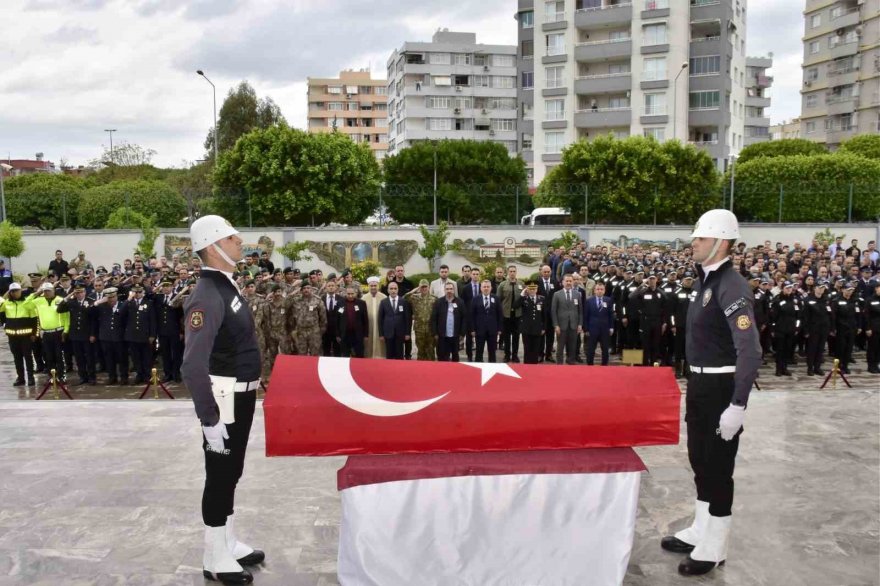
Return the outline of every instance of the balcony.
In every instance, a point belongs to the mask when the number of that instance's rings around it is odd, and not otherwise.
[[[829,129],[826,129],[826,142],[832,144],[838,144],[856,135],[858,129],[855,125],[849,124],[851,125],[839,126],[834,126]]]
[[[765,108],[771,107],[771,99],[767,97],[746,96],[745,103],[746,106]]]
[[[745,121],[745,126],[756,127],[770,127],[770,119],[766,117],[754,117],[746,116]]]
[[[590,29],[595,28],[606,28],[624,24],[629,24],[632,19],[632,2],[628,2],[611,5],[607,5],[591,8],[582,8],[575,11],[575,26],[578,28]]]
[[[763,89],[768,88],[772,85],[773,81],[773,77],[761,74],[755,76],[755,86]]]
[[[859,8],[857,6],[844,10],[839,16],[831,18],[830,25],[835,29],[845,28],[858,25],[860,22]]]
[[[859,100],[858,96],[832,96],[834,95],[826,97],[826,103],[827,113],[829,116],[852,113],[857,110],[859,104]]]
[[[689,53],[691,57],[722,55],[721,46],[721,36],[708,36],[695,38],[691,39]]]
[[[631,108],[627,107],[625,108],[603,108],[580,110],[576,110],[575,115],[574,124],[576,128],[608,128],[626,126],[630,126]]]
[[[837,44],[830,49],[830,57],[832,60],[854,55],[858,53],[859,49],[859,44],[858,39],[853,39],[851,40],[847,40]]]
[[[691,0],[690,5],[690,16],[691,22],[695,22],[715,19],[719,19],[723,13],[723,8],[720,0]]]
[[[578,43],[575,47],[575,60],[580,61],[590,62],[593,61],[602,61],[630,57],[632,52],[632,41],[629,37],[624,39],[613,39]]]
[[[659,105],[647,106],[642,109],[640,119],[640,123],[644,125],[651,124],[665,124],[668,122],[667,107],[664,103]]]
[[[859,80],[859,67],[852,67],[834,68],[829,66],[827,73],[829,85],[834,86],[847,85],[851,85],[855,83]]]
[[[632,80],[630,73],[616,73],[614,74],[606,74],[582,76],[576,78],[574,88],[575,94],[588,94],[619,93],[631,90]]]
[[[730,125],[730,111],[722,111],[720,107],[712,108],[690,109],[688,113],[688,117],[689,125],[696,126],[717,127]]]

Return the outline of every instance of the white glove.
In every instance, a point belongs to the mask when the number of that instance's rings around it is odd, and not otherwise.
[[[223,454],[225,449],[224,439],[230,439],[225,425],[221,420],[215,426],[203,426],[203,434],[212,451]]]
[[[720,420],[719,427],[716,433],[720,434],[721,438],[726,441],[731,441],[741,428],[744,420],[745,411],[745,407],[730,404],[722,414]]]

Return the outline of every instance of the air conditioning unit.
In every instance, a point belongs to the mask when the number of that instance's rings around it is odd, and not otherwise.
[[[454,108],[454,114],[459,115],[461,114],[461,109],[459,108]]]
[[[812,81],[808,80],[805,80],[804,82],[804,86],[807,87],[811,87],[812,85]]]
[[[486,108],[483,108],[481,112],[483,114],[488,114],[488,112]]]
[[[840,28],[835,31],[836,36],[841,37],[843,37],[845,34],[845,30],[844,28]]]
[[[490,129],[488,133],[490,136],[494,136],[495,134],[495,130],[491,129]]]
[[[455,91],[458,92],[462,92],[462,86],[455,86]]]
[[[483,71],[489,72],[487,71],[489,71],[489,67],[488,65],[484,65],[483,67]]]

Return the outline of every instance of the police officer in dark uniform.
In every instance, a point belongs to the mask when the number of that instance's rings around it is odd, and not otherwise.
[[[834,328],[832,332],[836,340],[836,356],[839,360],[840,371],[844,374],[850,374],[849,366],[852,361],[853,348],[856,336],[861,332],[862,320],[861,301],[855,294],[856,284],[852,281],[847,281],[844,286],[842,296],[837,298],[832,304],[833,322]]]
[[[125,322],[125,338],[136,374],[134,381],[134,385],[143,384],[149,380],[156,334],[156,318],[152,303],[144,297],[145,291],[142,285],[136,285],[131,288],[130,298],[124,306],[123,315]]]
[[[805,301],[803,312],[803,331],[806,337],[806,359],[808,376],[819,375],[825,375],[821,368],[825,344],[830,332],[833,328],[832,320],[833,316],[825,291],[827,283],[824,279],[815,283],[812,291]]]
[[[638,309],[640,334],[643,351],[643,365],[651,365],[662,360],[662,340],[667,328],[667,303],[661,290],[657,287],[658,275],[652,273],[647,279],[647,287],[642,289],[636,294],[634,300]],[[634,301],[631,295],[630,301]]]
[[[770,336],[769,320],[770,298],[769,294],[763,289],[761,285],[770,281],[760,277],[756,272],[749,277],[749,284],[753,291],[754,297],[754,310],[756,325],[758,327],[762,351],[762,363],[763,359],[769,349],[771,337]]]
[[[202,501],[202,517],[206,527],[203,573],[206,578],[229,584],[249,584],[254,577],[241,566],[258,564],[266,558],[263,552],[252,548],[237,539],[233,520],[235,489],[243,470],[245,455],[256,404],[256,391],[260,383],[261,361],[253,316],[231,276],[242,253],[241,239],[235,229],[221,216],[207,215],[199,218],[191,226],[192,247],[203,263],[199,284],[185,305],[186,346],[181,370],[186,387],[190,390],[197,415],[202,425],[206,478]]]
[[[686,376],[687,365],[685,349],[686,335],[686,321],[690,304],[694,301],[696,294],[693,289],[693,272],[686,271],[683,276],[680,288],[673,294],[672,299],[673,308],[670,320],[672,332],[674,336],[674,364],[677,377],[682,378]]]
[[[630,349],[641,347],[639,320],[639,312],[638,301],[636,293],[643,287],[642,280],[645,273],[643,267],[638,267],[634,275],[634,279],[622,292],[621,302],[618,306],[621,310],[621,329],[625,330],[623,344],[623,348]]]
[[[776,363],[776,376],[793,376],[788,367],[797,334],[800,327],[800,311],[793,294],[793,283],[785,281],[782,288],[782,292],[772,302],[770,311]]]
[[[174,297],[172,290],[173,283],[169,280],[164,280],[161,284],[160,293],[154,296],[153,307],[156,313],[156,323],[158,339],[164,374],[163,383],[172,381],[181,382],[180,368],[182,360],[183,349],[182,332],[181,328],[182,312],[181,308],[175,307],[171,304]]]
[[[522,309],[518,327],[523,337],[524,349],[524,364],[537,364],[541,360],[548,313],[550,309],[546,305],[544,296],[538,295],[538,283],[534,280],[527,280],[520,296],[514,299],[513,305],[515,309]]]
[[[686,575],[706,574],[726,560],[733,498],[733,470],[749,394],[761,364],[761,355],[757,329],[754,322],[753,297],[744,278],[736,272],[729,257],[731,248],[740,235],[736,217],[728,210],[710,210],[700,218],[693,233],[693,259],[697,264],[698,279],[695,285],[696,301],[690,304],[687,320],[686,354],[691,374],[687,387],[686,414],[689,459],[693,470],[697,493],[694,521],[691,526],[671,536],[664,537],[660,546],[669,551],[690,554],[679,566],[679,573]]]
[[[94,301],[87,297],[85,287],[82,283],[76,283],[73,288],[73,292],[66,297],[58,306],[58,313],[70,313],[70,324],[68,336],[76,362],[76,366],[79,377],[77,385],[96,385],[96,377],[94,345],[95,335],[95,310]]]
[[[101,346],[108,374],[107,385],[129,385],[128,360],[124,342],[125,330],[125,302],[118,300],[118,290],[114,287],[109,287],[104,290],[102,298],[96,302],[96,329],[98,342]]]
[[[671,319],[674,311],[676,300],[675,294],[681,286],[677,281],[678,273],[670,267],[666,272],[666,280],[663,284],[659,286],[666,304],[666,315]],[[675,337],[671,326],[667,326],[662,338],[660,355],[663,357],[663,366],[672,366],[675,352]]]
[[[865,301],[865,332],[867,339],[867,360],[868,372],[874,374],[880,374],[880,276],[871,279],[869,283],[869,287],[872,292]]]
[[[624,272],[624,277],[620,284],[612,290],[609,289],[606,282],[606,296],[611,296],[618,315],[614,338],[612,345],[612,353],[621,353],[626,344],[626,327],[622,322],[626,299],[630,292],[636,289],[632,287],[634,280],[632,268],[628,266]]]

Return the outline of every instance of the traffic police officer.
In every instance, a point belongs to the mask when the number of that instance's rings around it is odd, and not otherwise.
[[[243,470],[245,455],[256,403],[256,391],[260,383],[261,363],[252,313],[231,276],[238,259],[242,258],[242,241],[237,232],[223,217],[207,214],[192,223],[191,230],[192,249],[198,253],[203,265],[199,285],[186,304],[184,321],[186,334],[182,371],[184,383],[191,393],[197,415],[202,425],[206,478],[202,501],[202,516],[206,527],[203,573],[206,578],[229,584],[249,584],[254,577],[241,566],[257,564],[265,560],[263,552],[252,548],[237,539],[233,523],[235,489]]]
[[[689,456],[697,491],[694,521],[691,526],[671,536],[664,537],[661,544],[665,550],[690,554],[677,568],[684,575],[706,574],[726,560],[733,498],[733,470],[748,397],[761,363],[761,350],[753,313],[753,296],[744,278],[735,271],[728,256],[735,241],[740,235],[736,217],[728,210],[710,210],[701,216],[693,232],[693,259],[697,263],[698,281],[695,286],[696,301],[690,304],[687,320],[686,353],[691,372],[686,394],[686,417]]]
[[[27,383],[30,387],[35,385],[34,370],[34,362],[32,352],[32,342],[36,335],[37,324],[35,307],[32,300],[26,300],[22,298],[22,289],[20,283],[12,282],[0,302],[0,310],[8,339],[10,349],[13,354],[17,377],[12,386],[23,386],[25,382],[25,371],[27,375]]]
[[[49,282],[45,282],[40,287],[39,291],[31,295],[28,299],[33,301],[42,338],[42,346],[47,372],[56,371],[57,380],[65,383],[65,364],[63,352],[63,339],[69,327],[69,316],[65,313],[58,313],[57,308],[61,301],[55,294],[56,288]]]

